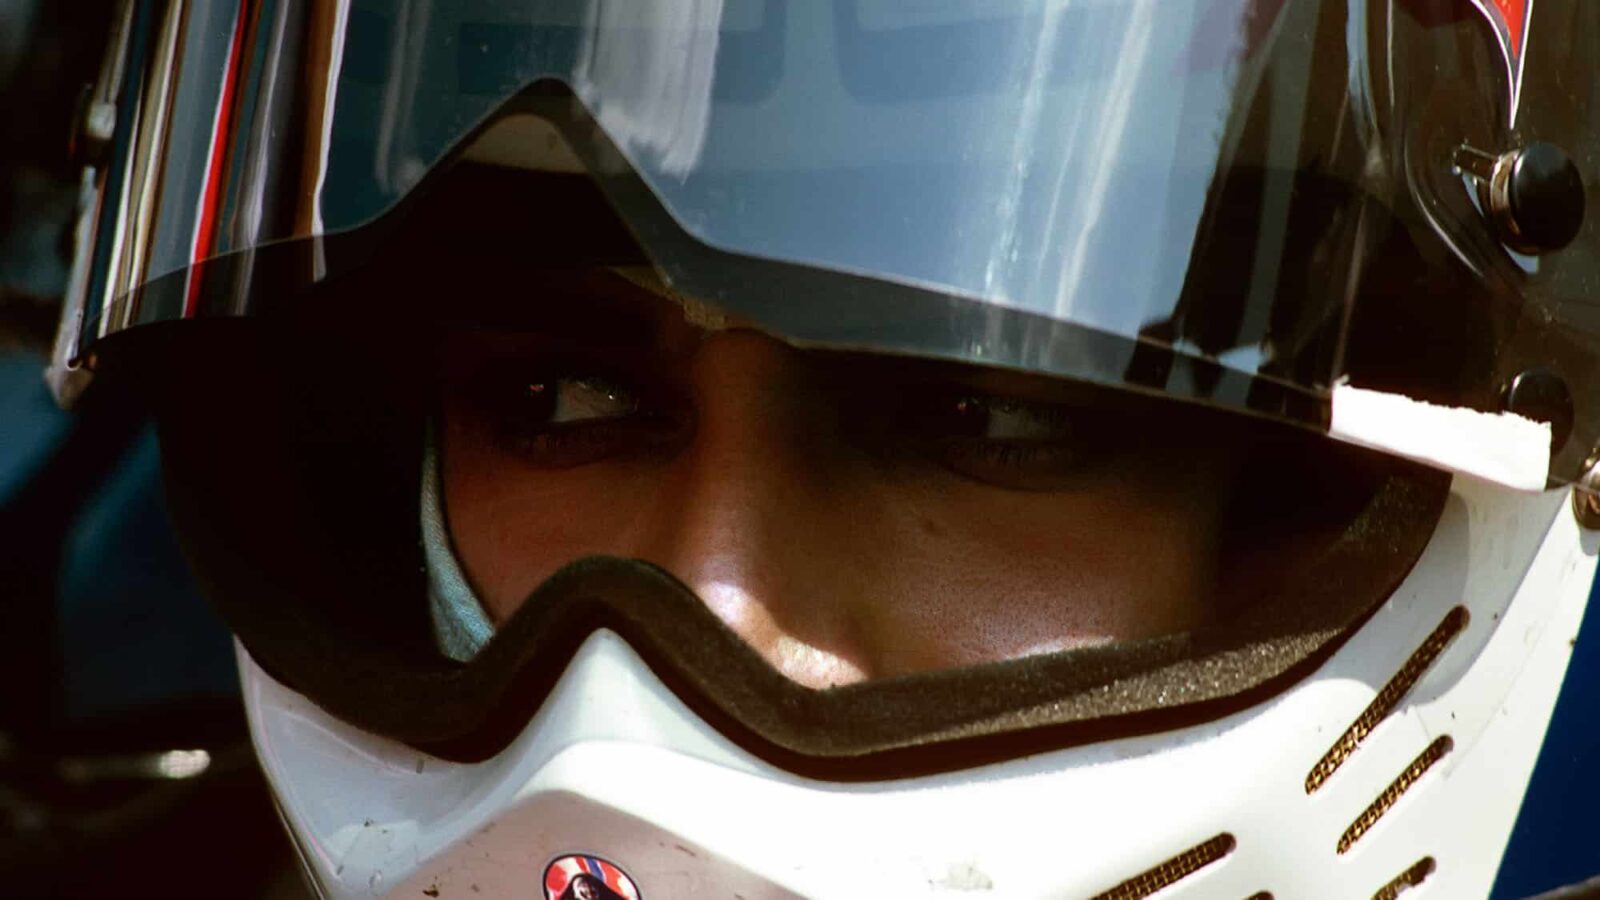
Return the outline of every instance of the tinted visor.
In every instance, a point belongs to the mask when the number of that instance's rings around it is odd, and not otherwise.
[[[1451,406],[1497,411],[1508,378],[1538,366],[1554,371],[1572,404],[1554,472],[1575,478],[1595,434],[1589,305],[1597,248],[1592,223],[1565,249],[1536,258],[1509,253],[1456,162],[1463,144],[1497,153],[1532,137],[1566,149],[1589,180],[1595,170],[1583,68],[1600,7],[1544,2],[1529,34],[1515,131],[1503,45],[1477,5],[1296,0],[1035,1],[1016,3],[432,3],[139,5],[118,141],[106,177],[84,328],[103,359],[148,354],[180,525],[209,592],[266,670],[350,722],[454,756],[491,754],[522,726],[581,640],[600,626],[620,632],[709,721],[795,767],[875,760],[973,740],[972,760],[1221,714],[1311,671],[1411,570],[1442,510],[1448,478],[1322,441],[1338,379]],[[1015,618],[1040,627],[1011,647],[879,665],[848,687],[796,678],[728,615],[723,581],[685,564],[698,517],[724,488],[763,518],[728,534],[765,539],[762,578],[805,577],[746,591],[772,605],[841,603],[864,618],[915,609],[916,596],[880,576],[886,565],[931,573],[965,618],[914,622],[940,640]],[[1073,572],[1172,573],[1162,478],[1189,476],[1199,464],[1199,572],[1181,617],[1082,636],[1051,621],[1085,597]],[[442,655],[428,620],[418,489],[433,428],[452,542],[486,603],[502,602],[496,637],[465,666]],[[539,492],[482,491],[482,534],[511,540],[631,507],[685,514],[681,544],[608,538],[673,532],[637,516],[588,538],[541,532],[549,563],[493,589],[505,566],[475,560],[461,475],[498,471]],[[701,338],[700,353],[674,357],[662,298],[617,271],[642,268],[671,293],[753,329]],[[1007,460],[1070,461],[1080,449],[1114,475],[1086,486],[1070,466],[995,477]],[[814,647],[850,647],[792,614],[784,631]],[[1051,591],[999,592],[994,574],[1042,574]],[[1000,562],[934,551],[966,533]],[[831,489],[847,501],[785,518],[785,490],[811,507]],[[609,480],[581,503],[549,499],[603,473]],[[563,410],[629,423],[579,431]],[[622,434],[628,454],[586,457]],[[216,320],[166,329],[134,326],[189,317]],[[1217,409],[1268,420],[1254,433]],[[574,440],[551,458],[551,423]],[[698,381],[712,361],[735,374]]]
[[[708,330],[625,263],[639,254],[589,178],[464,164],[443,173],[360,269],[329,279],[268,315],[137,329],[103,345],[107,375],[124,363],[150,378],[176,521],[202,582],[257,663],[343,719],[444,755],[481,758],[523,729],[580,644],[598,627],[616,631],[708,722],[793,769],[848,776],[910,773],[1222,715],[1308,673],[1399,584],[1428,543],[1446,498],[1449,476],[1279,425],[1031,373],[877,353],[797,348],[751,329]],[[487,202],[557,202],[567,212],[536,246],[571,251],[563,257],[498,245]],[[493,638],[464,652],[444,638],[440,599],[484,611]]]
[[[137,4],[83,325],[89,342],[130,325],[180,317],[251,314],[371,258],[362,235],[493,119],[521,113],[538,122],[502,162],[589,172],[667,282],[796,344],[980,362],[1176,397],[1326,428],[1330,389],[1339,379],[1443,405],[1500,411],[1508,383],[1525,371],[1550,371],[1562,389],[1524,411],[1554,424],[1553,479],[1574,480],[1600,434],[1592,292],[1600,271],[1600,233],[1586,220],[1571,245],[1538,257],[1509,252],[1460,162],[1463,145],[1493,155],[1540,140],[1563,150],[1576,166],[1578,193],[1597,176],[1589,50],[1600,36],[1600,8],[1548,0],[1511,31],[1496,4],[1423,0],[1041,0],[941,3],[745,0],[664,4],[589,2],[331,3]],[[533,219],[563,213],[535,202],[518,211]]]

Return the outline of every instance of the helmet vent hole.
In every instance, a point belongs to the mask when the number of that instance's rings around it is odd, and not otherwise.
[[[1337,847],[1337,854],[1345,854],[1399,799],[1408,790],[1435,764],[1453,749],[1453,740],[1448,736],[1442,736],[1433,742],[1414,760],[1401,773],[1351,824],[1340,837]]]
[[[1230,854],[1236,848],[1236,841],[1232,834],[1222,833],[1171,858],[1095,896],[1092,900],[1133,900],[1148,897]]]
[[[1319,789],[1356,750],[1376,726],[1391,714],[1408,691],[1422,677],[1452,639],[1467,626],[1470,616],[1465,607],[1457,606],[1449,611],[1441,622],[1388,681],[1365,709],[1310,771],[1306,777],[1305,790],[1308,795]]]
[[[1410,888],[1419,886],[1435,871],[1436,865],[1432,856],[1426,856],[1379,889],[1373,896],[1373,900],[1393,900],[1402,892]]]

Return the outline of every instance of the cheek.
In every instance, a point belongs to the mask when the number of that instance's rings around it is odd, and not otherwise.
[[[625,464],[601,464],[562,470],[541,470],[526,466],[468,423],[452,420],[445,424],[441,466],[445,513],[454,547],[467,576],[494,621],[502,621],[519,607],[528,593],[562,566],[584,556],[600,554],[627,555],[634,523],[654,491],[654,480],[644,467]]]
[[[794,491],[734,517],[742,525],[704,552],[740,558],[734,570],[753,573],[745,591],[762,609],[749,612],[809,646],[846,650],[875,676],[933,670],[1186,630],[1204,619],[1215,569],[1226,474],[1220,465],[1175,475],[1171,466],[1135,466],[1164,476],[1124,475],[1071,492],[1023,493],[981,485],[943,471],[898,474],[831,458],[816,479],[784,478]],[[658,461],[611,461],[561,470],[533,469],[477,430],[470,419],[445,422],[442,465],[446,512],[457,555],[493,619],[503,622],[531,590],[565,564],[593,553],[639,557],[652,529],[681,533],[693,526],[671,468]],[[729,622],[755,644],[759,638]],[[682,578],[683,566],[666,565]]]
[[[1026,494],[965,487],[903,496],[892,548],[898,559],[879,580],[885,591],[871,620],[876,646],[902,648],[898,670],[909,671],[1012,658],[1111,641],[1151,637],[1184,631],[1202,622],[1209,608],[1216,565],[1222,505],[1221,474],[1214,473],[1177,490],[1149,479],[1120,479],[1116,484],[1074,493]]]

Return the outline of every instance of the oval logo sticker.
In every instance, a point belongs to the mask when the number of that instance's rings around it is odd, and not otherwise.
[[[610,861],[592,855],[572,854],[555,859],[545,870],[544,879],[545,900],[640,900],[640,894],[629,876]]]

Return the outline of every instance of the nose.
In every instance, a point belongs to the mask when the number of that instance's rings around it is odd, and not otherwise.
[[[684,580],[728,627],[788,678],[806,686],[820,688],[863,680],[872,674],[862,651],[861,617],[851,601],[860,596],[851,583],[860,569],[851,560],[858,524],[847,521],[848,457],[837,438],[836,415],[806,378],[798,352],[753,331],[717,333],[700,347],[689,371],[697,410],[694,435],[673,461],[665,492],[645,529],[644,556]]]

